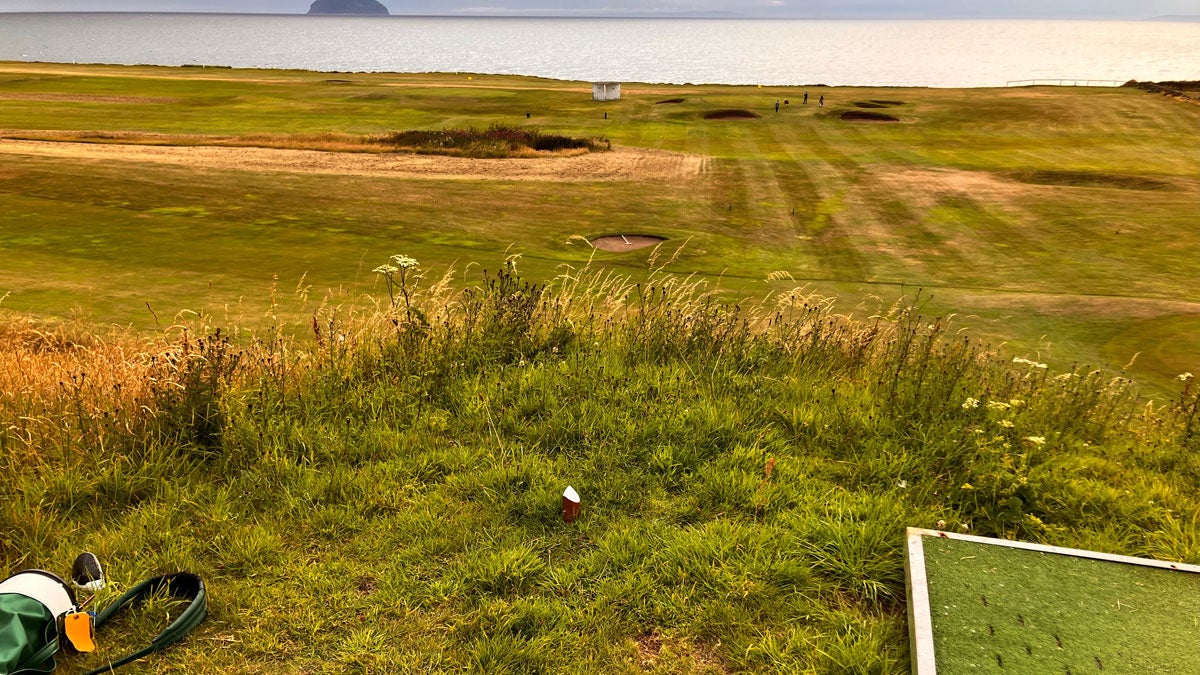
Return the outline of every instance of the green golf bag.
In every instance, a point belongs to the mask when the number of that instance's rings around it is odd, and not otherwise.
[[[18,573],[0,583],[0,675],[49,674],[55,667],[54,656],[66,641],[63,622],[81,618],[89,623],[93,620],[80,612],[73,591],[63,580],[48,572],[33,570]],[[151,578],[142,582],[111,603],[94,617],[94,627],[101,627],[126,607],[138,605],[155,596],[163,595],[190,602],[181,614],[145,648],[120,658],[92,671],[88,675],[105,673],[177,642],[204,620],[207,614],[207,600],[204,582],[194,574],[181,572]]]
[[[0,675],[16,675],[20,673],[48,673],[56,667],[53,658],[60,645],[58,621],[76,609],[75,597],[72,589],[58,576],[39,570],[29,570],[14,575],[0,583]]]

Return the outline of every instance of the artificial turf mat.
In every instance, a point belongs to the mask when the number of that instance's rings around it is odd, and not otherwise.
[[[1200,574],[927,536],[923,540],[938,675],[962,673],[1027,673],[1073,675],[1092,673],[1144,675],[1152,673],[1200,674]]]

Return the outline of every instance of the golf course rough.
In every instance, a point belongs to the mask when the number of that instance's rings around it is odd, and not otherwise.
[[[1200,673],[1200,574],[936,537],[923,537],[936,665],[939,675],[966,673],[1097,673],[1130,675]]]

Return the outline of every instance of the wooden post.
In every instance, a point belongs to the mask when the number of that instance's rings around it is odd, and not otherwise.
[[[562,495],[563,520],[569,523],[574,521],[580,513],[581,507],[581,503],[579,495],[573,487],[568,486]]]

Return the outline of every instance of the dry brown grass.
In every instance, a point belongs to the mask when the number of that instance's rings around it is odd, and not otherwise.
[[[90,136],[55,140],[27,140],[32,136],[59,132],[16,132],[0,133],[0,153],[72,159],[182,165],[195,169],[206,169],[320,174],[444,180],[510,180],[564,182],[691,179],[703,173],[707,158],[666,151],[621,147],[608,152],[537,153],[535,157],[517,156],[486,158],[364,150],[340,151],[336,135],[312,137],[305,143],[324,146],[325,150],[260,147],[227,147],[212,145],[176,145],[151,141],[158,137],[151,135],[98,132],[70,132]]]
[[[2,138],[55,142],[187,147],[248,147],[335,152],[352,152],[375,153],[395,152],[395,149],[371,143],[369,137],[330,132],[317,134],[254,134],[242,136],[225,136],[96,131],[32,131],[5,132]]]
[[[18,454],[24,462],[38,462],[45,437],[77,434],[80,426],[93,426],[102,438],[106,429],[123,428],[128,432],[134,418],[149,401],[148,390],[154,365],[152,353],[163,347],[126,333],[96,334],[74,326],[45,326],[26,319],[10,319],[0,323],[0,420],[5,424],[7,435],[24,448]]]
[[[218,147],[299,150],[341,153],[398,154],[432,154],[457,157],[471,156],[462,150],[451,148],[433,150],[424,148],[398,146],[391,144],[382,136],[366,136],[332,132],[303,134],[253,134],[234,136],[197,135],[185,134],[160,134],[137,132],[20,130],[0,133],[0,138],[49,142],[184,147]],[[511,158],[570,157],[590,153],[587,148],[571,149],[551,152],[522,148],[509,151],[505,156]]]

